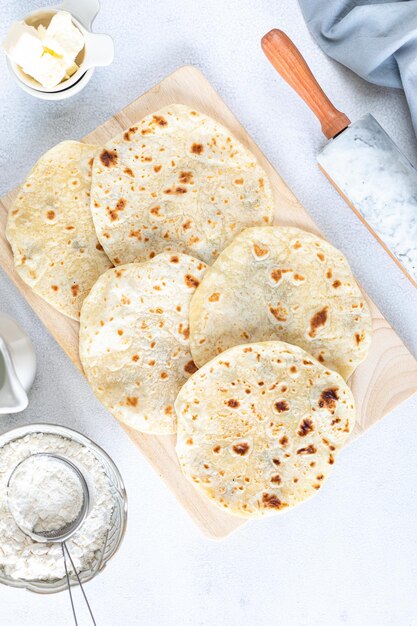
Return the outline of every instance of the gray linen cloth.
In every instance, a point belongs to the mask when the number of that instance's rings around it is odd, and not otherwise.
[[[368,81],[379,85],[404,89],[415,129],[417,133],[417,0],[358,0],[354,1],[340,0],[299,0],[300,6],[309,29],[319,45],[328,55],[349,68]]]

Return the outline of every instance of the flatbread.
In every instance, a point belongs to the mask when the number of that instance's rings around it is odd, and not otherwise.
[[[117,419],[140,431],[156,434],[174,433],[176,429],[176,419],[173,404],[180,387],[196,369],[189,350],[189,302],[206,268],[204,263],[187,255],[176,253],[164,253],[143,264],[129,264],[111,269],[100,277],[85,300],[81,311],[80,330],[80,358],[87,378],[95,394]]]
[[[163,251],[185,252],[210,264],[235,235],[248,226],[271,223],[273,210],[272,192],[266,174],[254,157],[229,131],[214,120],[186,105],[174,104],[149,115],[115,138],[109,141],[94,161],[91,204],[94,221],[100,242],[115,265],[146,260]]]
[[[331,470],[338,452],[349,436],[355,421],[354,400],[350,390],[340,375],[326,368],[300,348],[282,342],[274,341],[233,347],[206,364],[187,381],[179,393],[174,406],[178,417],[177,452],[183,472],[195,487],[218,506],[232,514],[245,517],[259,517],[283,511],[300,503],[317,493]]]
[[[16,199],[8,217],[6,235],[13,251],[15,268],[22,279],[36,293],[61,312],[74,319],[78,319],[82,302],[99,275],[112,266],[96,236],[90,211],[90,193],[92,160],[99,147],[72,141],[64,141],[51,149],[39,159],[20,188]]]
[[[191,351],[195,362],[199,367],[213,357],[231,346],[253,341],[282,340],[302,347],[328,367],[337,371],[346,379],[366,356],[370,346],[372,322],[368,306],[353,276],[347,261],[341,252],[317,236],[296,228],[265,227],[246,229],[228,246],[205,275],[191,302],[190,313]]]

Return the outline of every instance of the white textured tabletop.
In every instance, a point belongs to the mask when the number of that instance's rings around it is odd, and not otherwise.
[[[0,309],[15,317],[28,332],[36,346],[39,368],[27,411],[1,420],[0,432],[25,423],[44,421],[68,425],[88,435],[108,451],[124,475],[129,497],[129,519],[126,537],[117,555],[102,574],[86,587],[99,626],[237,625],[332,626],[339,624],[378,626],[405,626],[417,624],[417,466],[416,461],[417,397],[412,398],[343,452],[325,488],[308,503],[279,517],[246,525],[223,542],[214,542],[204,537],[107,411],[101,408],[84,380],[4,275],[0,275]],[[324,56],[310,37],[295,0],[141,0],[104,0],[94,30],[112,34],[117,55],[111,67],[97,71],[89,86],[77,97],[56,104],[38,101],[20,91],[8,74],[4,60],[0,58],[0,192],[16,186],[40,154],[60,140],[81,137],[182,64],[193,64],[202,70],[316,220],[326,236],[346,253],[358,278],[415,355],[417,355],[417,293],[317,170],[314,156],[324,142],[317,121],[275,74],[260,50],[260,37],[273,26],[283,28],[295,39],[333,100],[355,120],[370,110],[415,164],[417,145],[402,93],[371,86]],[[38,596],[21,590],[0,587],[0,624],[30,626],[73,623],[68,595]],[[46,3],[39,0],[0,2],[0,33],[2,37],[11,21]],[[90,623],[84,611],[79,626]]]

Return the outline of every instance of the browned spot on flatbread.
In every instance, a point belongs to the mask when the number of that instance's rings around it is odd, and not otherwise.
[[[179,182],[185,184],[189,184],[192,182],[193,178],[193,176],[192,172],[188,171],[181,171],[179,175]]]
[[[46,215],[49,220],[53,220],[55,217],[55,212],[53,210],[49,210]]]
[[[262,497],[262,502],[265,508],[273,508],[279,510],[289,505],[282,502],[276,495],[267,493],[264,493]]]
[[[234,183],[238,185],[242,185],[244,183],[244,179],[243,178],[239,178],[234,180]]]
[[[310,321],[310,327],[309,336],[313,338],[317,335],[317,329],[322,327],[326,324],[328,317],[328,306],[325,306],[324,308],[314,314]]]
[[[287,401],[285,400],[276,401],[274,405],[277,412],[281,413],[289,410],[289,405]]]
[[[275,484],[281,484],[282,480],[280,475],[279,474],[275,474],[277,475],[272,476],[270,480],[270,482],[271,482]]]
[[[199,280],[197,278],[190,274],[186,274],[184,278],[184,281],[188,288],[197,288],[199,284]]]
[[[278,321],[282,321],[283,322],[287,321],[287,312],[285,308],[278,303],[276,307],[269,306],[269,309],[271,313]]]
[[[303,437],[312,432],[313,432],[314,428],[313,422],[312,419],[307,417],[303,419],[299,427],[298,433],[297,434],[301,437]]]
[[[198,369],[193,360],[190,360],[184,367],[184,371],[190,374],[192,374],[196,372],[197,370]]]
[[[275,282],[279,282],[281,279],[283,274],[292,271],[289,269],[280,269],[276,268],[271,271],[271,277],[274,281]]]
[[[363,331],[359,334],[360,333],[355,333],[355,340],[357,345],[359,345],[365,338],[365,334]]]
[[[221,446],[219,445],[217,445],[213,447],[213,452],[217,454],[221,451]]]
[[[189,337],[189,326],[184,326],[181,322],[178,327],[178,331],[180,335],[181,333],[185,339],[188,339]]]
[[[76,297],[79,293],[80,292],[80,288],[78,284],[76,284],[71,286],[71,290],[73,297]]]
[[[162,166],[160,165],[154,165],[153,168],[154,172],[157,173],[162,169]]]
[[[321,394],[317,405],[321,408],[326,408],[333,412],[337,405],[337,401],[339,397],[337,393],[338,389],[329,388],[324,390]]]
[[[179,260],[178,256],[174,255],[170,257],[170,262],[174,263],[178,263],[179,261]]]
[[[127,397],[126,400],[126,405],[129,406],[136,407],[138,403],[138,398],[136,397]]]
[[[211,302],[215,302],[219,301],[220,297],[220,293],[216,292],[215,292],[211,294],[208,299]]]
[[[172,194],[175,195],[181,195],[187,193],[187,189],[185,187],[175,186],[177,187],[172,187],[164,190],[163,194],[164,193],[168,195]]]
[[[131,168],[127,167],[125,167],[124,170],[124,172],[128,175],[132,177],[136,177],[135,176]]]
[[[150,209],[150,213],[154,215],[159,216],[160,206],[155,206]]]
[[[253,249],[256,256],[260,258],[268,254],[269,250],[265,248],[263,248],[257,244],[256,243],[253,245]]]
[[[160,126],[167,126],[168,124],[168,123],[164,117],[159,115],[153,115],[153,121]]]
[[[169,405],[165,407],[164,412],[167,415],[172,415],[174,412],[174,410],[172,406],[173,405]]]
[[[332,285],[334,289],[335,288],[339,288],[341,285],[341,281],[339,280],[335,280]]]
[[[301,448],[297,450],[297,454],[301,455],[302,454],[315,454],[317,451],[316,447],[312,444],[311,444],[306,447]]]
[[[139,355],[135,354],[132,357],[132,361],[137,362],[139,359]]]
[[[99,243],[97,243],[96,246],[95,246],[98,251],[103,251],[103,248],[101,244]]]
[[[130,135],[136,132],[139,129],[136,127],[130,127],[124,134],[124,138],[126,141],[130,141]]]
[[[51,285],[51,289],[56,292],[60,289],[59,288],[57,285]]]
[[[110,217],[111,221],[115,221],[119,218],[118,214],[119,212],[124,210],[126,206],[127,201],[123,198],[120,198],[113,209],[110,209],[110,207],[106,207],[106,209]]]
[[[324,254],[320,253],[317,253],[317,258],[318,256],[319,260],[323,262],[325,259],[325,258]]]
[[[283,446],[286,447],[288,445],[289,441],[288,437],[285,435],[279,439],[279,443]]]
[[[105,167],[111,167],[116,165],[117,161],[117,154],[115,151],[111,151],[104,149],[101,153],[99,158],[102,163]]]
[[[198,143],[193,143],[191,147],[191,152],[195,154],[200,154],[203,152],[204,148],[202,144]]]
[[[237,454],[241,456],[242,456],[246,455],[249,450],[249,446],[247,442],[242,442],[232,446],[233,451]]]
[[[240,406],[240,402],[238,400],[231,398],[233,399],[227,399],[229,400],[225,401],[225,404],[231,408],[237,408]]]

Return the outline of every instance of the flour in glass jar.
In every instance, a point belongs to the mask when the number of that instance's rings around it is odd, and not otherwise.
[[[66,542],[78,573],[90,568],[99,558],[104,547],[114,505],[114,496],[110,482],[101,463],[91,451],[81,444],[59,435],[42,433],[33,433],[4,445],[0,450],[0,573],[15,579],[36,580],[53,580],[65,577],[65,571],[60,544],[36,542],[20,530],[19,526],[30,532],[58,529],[75,518],[82,505],[82,490],[77,478],[69,468],[57,461],[51,463],[47,458],[32,456],[41,453],[57,454],[74,463],[83,473],[88,483],[92,506],[87,518],[73,536]],[[23,459],[28,459],[17,469],[10,486],[9,497],[7,485],[13,471]]]

